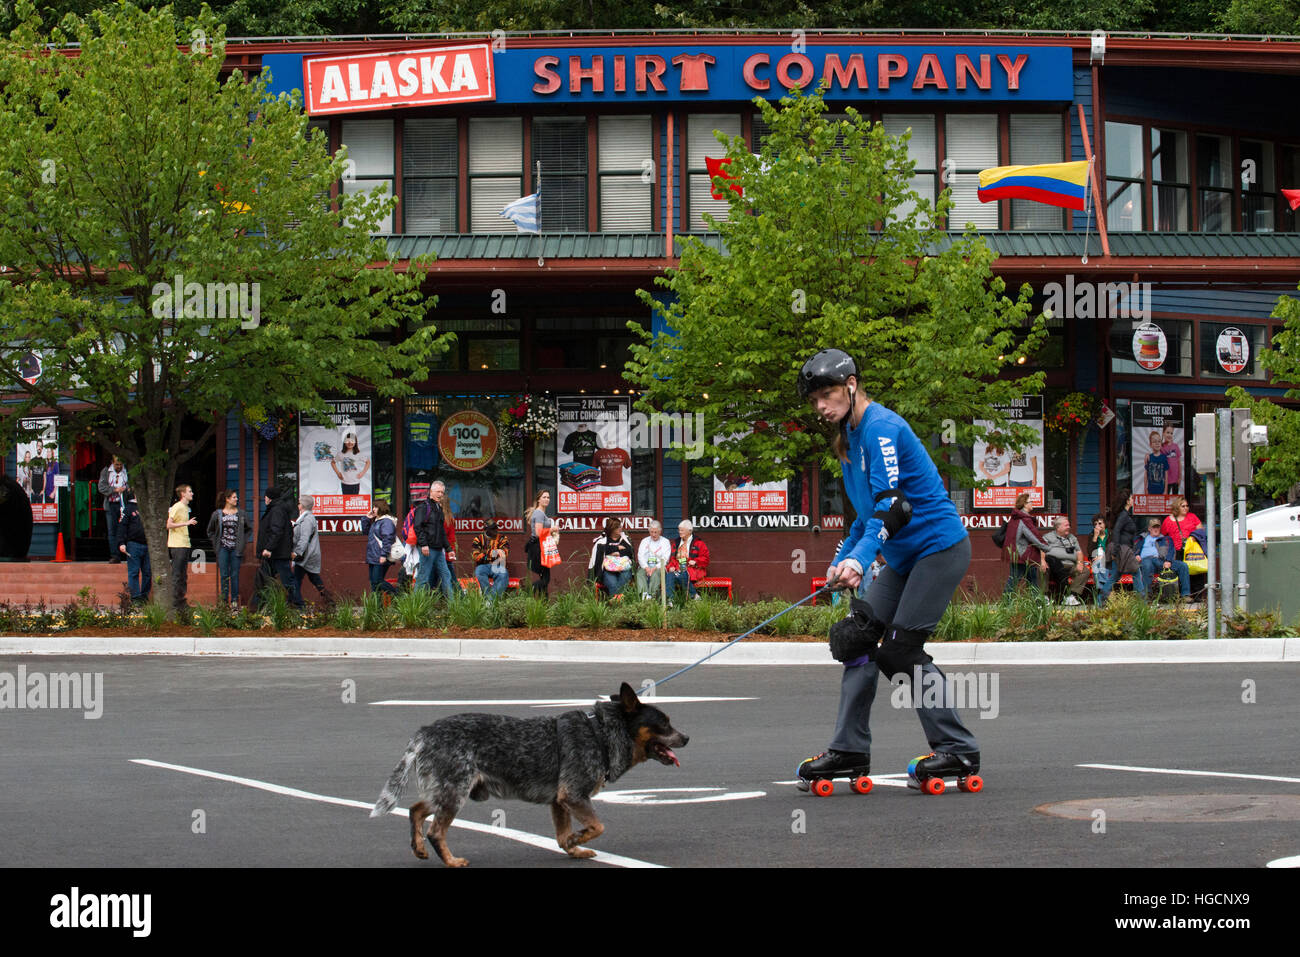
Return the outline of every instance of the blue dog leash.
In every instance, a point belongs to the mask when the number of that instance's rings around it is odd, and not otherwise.
[[[804,598],[794,603],[743,634],[731,640],[720,648],[701,658],[695,662],[653,683],[653,687],[657,689],[661,685],[674,678],[694,668],[738,643],[773,621],[795,608],[817,597],[823,593],[837,590],[838,575],[820,588]]]

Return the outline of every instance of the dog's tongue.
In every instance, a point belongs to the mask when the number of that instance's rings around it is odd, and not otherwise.
[[[680,767],[680,763],[673,750],[669,748],[665,748],[665,754],[672,762],[676,766]]]

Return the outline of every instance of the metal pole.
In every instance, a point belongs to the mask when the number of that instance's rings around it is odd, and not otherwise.
[[[1206,589],[1207,599],[1208,639],[1216,638],[1217,628],[1216,613],[1217,609],[1216,592],[1217,587],[1216,564],[1216,523],[1213,511],[1214,493],[1214,477],[1210,474],[1205,475],[1206,486],[1205,500],[1207,504],[1207,585]]]
[[[1248,610],[1247,595],[1248,591],[1246,561],[1247,544],[1246,495],[1246,486],[1237,486],[1238,504],[1237,579],[1238,583],[1236,608],[1243,613]]]
[[[1220,552],[1221,612],[1225,615],[1230,615],[1235,604],[1232,592],[1233,583],[1232,488],[1233,465],[1232,442],[1232,409],[1217,409],[1218,421],[1219,455],[1220,526],[1223,534],[1223,544]]]

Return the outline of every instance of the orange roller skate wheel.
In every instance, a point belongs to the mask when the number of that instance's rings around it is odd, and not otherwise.
[[[978,775],[972,775],[958,781],[959,790],[972,793],[977,793],[981,791],[983,786],[982,778]]]
[[[926,780],[923,785],[922,791],[927,794],[936,795],[943,793],[945,789],[945,785],[942,778],[934,777]]]
[[[872,790],[873,784],[872,780],[867,776],[863,775],[854,779],[852,783],[852,787],[855,792],[861,794],[867,794]]]
[[[821,779],[814,782],[812,786],[812,791],[816,796],[825,797],[829,796],[833,793],[834,787],[833,781],[826,779]]]

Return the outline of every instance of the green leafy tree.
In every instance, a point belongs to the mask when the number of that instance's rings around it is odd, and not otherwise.
[[[723,137],[734,181],[716,177],[713,184],[729,197],[729,219],[711,223],[721,234],[720,249],[698,237],[685,237],[680,264],[657,281],[670,294],[661,301],[643,289],[642,299],[660,312],[673,331],[655,334],[630,325],[640,336],[624,374],[643,392],[638,407],[705,414],[706,438],[726,436],[710,447],[720,474],[746,474],[761,482],[786,478],[805,466],[833,462],[812,410],[796,396],[796,374],[805,360],[819,348],[840,347],[856,358],[861,389],[905,417],[919,435],[941,437],[931,451],[941,469],[968,482],[973,475],[938,455],[942,444],[969,444],[976,433],[972,419],[991,419],[1009,448],[1026,446],[1033,431],[994,412],[993,406],[1042,388],[1043,373],[998,379],[1046,341],[1042,316],[1030,320],[1029,287],[1013,302],[990,269],[995,256],[973,231],[950,242],[934,221],[952,208],[947,190],[933,206],[913,192],[906,143],[850,109],[845,120],[829,121],[821,98],[795,95],[775,106],[756,99],[771,130],[759,156],[750,155],[742,139]]]
[[[62,429],[90,437],[126,462],[139,501],[154,570],[167,569],[164,526],[173,488],[230,409],[259,408],[285,415],[299,410],[326,411],[321,397],[369,384],[388,397],[406,392],[447,344],[425,320],[427,305],[418,289],[428,263],[416,260],[408,273],[394,270],[384,242],[369,235],[393,202],[376,194],[343,195],[331,209],[330,189],[348,175],[345,155],[329,156],[319,132],[309,138],[298,96],[268,97],[265,80],[222,75],[223,28],[206,12],[178,30],[170,9],[147,13],[124,3],[54,32],[55,48],[46,48],[31,13],[13,37],[0,45],[0,266],[0,327],[9,346],[0,367],[11,419],[57,405]],[[44,372],[34,385],[21,379],[20,356],[30,349],[42,356]],[[182,446],[182,424],[190,415],[210,424],[192,446]]]
[[[1225,392],[1233,408],[1250,408],[1254,421],[1269,426],[1269,445],[1256,450],[1255,487],[1271,496],[1282,497],[1300,480],[1300,409],[1286,407],[1267,397],[1254,398],[1243,387],[1231,387]],[[1259,363],[1272,374],[1272,385],[1289,387],[1284,396],[1293,401],[1300,400],[1300,299],[1285,294],[1280,299],[1271,316],[1284,322],[1284,327],[1274,336],[1270,346],[1259,354]]]

